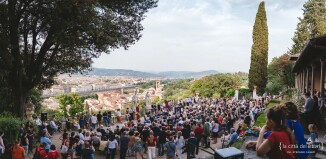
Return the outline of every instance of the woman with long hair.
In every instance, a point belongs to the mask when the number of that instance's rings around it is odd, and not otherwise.
[[[148,159],[151,159],[156,158],[155,151],[156,149],[157,139],[154,135],[153,131],[150,131],[150,134],[146,141],[148,146]]]
[[[141,138],[138,136],[140,135],[139,132],[136,131],[135,134],[135,141],[134,145],[135,159],[137,159],[137,154],[141,154],[140,155],[142,159],[144,158],[142,153],[143,147],[142,149]]]
[[[295,145],[295,138],[293,132],[286,126],[285,121],[285,112],[284,107],[280,106],[275,106],[267,110],[266,116],[267,116],[266,124],[260,131],[256,147],[257,155],[262,155],[267,154],[268,158],[287,159],[294,159],[295,157],[293,151],[294,153],[294,151],[291,145]],[[269,131],[271,131],[266,140],[263,140],[264,138],[265,133]]]
[[[182,135],[182,132],[180,131],[178,131],[177,136],[176,143],[176,147],[177,151],[178,159],[182,159],[182,149],[185,145],[185,141]]]

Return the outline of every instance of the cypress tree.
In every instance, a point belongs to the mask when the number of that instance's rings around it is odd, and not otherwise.
[[[266,14],[265,7],[265,3],[261,2],[259,6],[258,11],[256,15],[255,23],[253,29],[253,43],[251,51],[251,61],[249,73],[249,82],[248,87],[253,90],[254,86],[257,86],[257,90],[258,94],[262,94],[265,90],[265,89],[267,82],[267,76],[268,54],[268,30]]]
[[[326,0],[309,0],[304,4],[303,9],[303,17],[299,19],[299,23],[297,24],[297,28],[292,39],[294,43],[287,53],[292,54],[294,54],[301,53],[306,43],[309,39],[326,33]]]

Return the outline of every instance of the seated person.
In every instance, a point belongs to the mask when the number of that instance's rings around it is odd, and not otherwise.
[[[230,137],[229,146],[230,146],[237,141],[238,137],[238,135],[233,127],[232,129],[231,127],[231,133]]]
[[[58,126],[56,124],[53,119],[50,121],[50,126],[55,132],[58,131]]]

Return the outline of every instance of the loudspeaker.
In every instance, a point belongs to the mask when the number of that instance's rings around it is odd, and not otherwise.
[[[47,113],[46,112],[42,112],[41,115],[41,121],[46,121],[47,119]]]

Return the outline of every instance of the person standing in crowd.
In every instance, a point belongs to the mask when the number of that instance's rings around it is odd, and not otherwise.
[[[305,98],[306,100],[304,106],[304,115],[307,126],[308,125],[313,123],[313,115],[312,113],[314,105],[314,101],[311,97],[311,95],[309,91],[305,93]]]
[[[229,146],[230,146],[237,141],[238,137],[238,135],[235,130],[234,128],[231,128],[230,134],[231,133],[230,137]]]
[[[146,153],[148,148],[147,149],[148,146],[147,139],[150,135],[150,131],[148,127],[149,126],[144,126],[144,128],[141,132],[141,136],[143,144],[144,149],[144,153]]]
[[[108,146],[108,151],[106,159],[114,159],[116,151],[116,150],[118,147],[118,143],[114,135],[112,135],[108,141],[107,148]]]
[[[176,141],[176,147],[177,151],[178,159],[182,159],[182,149],[185,145],[185,141],[182,135],[182,132],[178,131],[178,132],[177,136],[178,134]]]
[[[91,147],[90,143],[89,142],[85,142],[84,145],[84,147],[81,152],[81,159],[94,159],[94,151]]]
[[[219,125],[217,120],[213,120],[213,122],[212,126],[213,124],[212,128],[213,140],[214,140],[213,144],[217,144],[217,141],[219,129]]]
[[[91,125],[94,130],[96,127],[97,122],[97,118],[94,113],[91,118]]]
[[[173,159],[175,158],[176,150],[176,145],[173,140],[174,140],[173,136],[170,136],[169,139],[169,141],[164,145],[167,151],[166,159]]]
[[[100,127],[102,123],[102,116],[101,112],[98,112],[97,117],[98,128],[99,127]]]
[[[155,159],[156,157],[155,153],[156,149],[157,139],[154,135],[153,131],[152,130],[146,140],[148,147],[148,159]]]
[[[206,118],[206,121],[204,127],[203,137],[205,145],[205,149],[206,148],[210,147],[209,143],[208,139],[209,141],[209,136],[211,135],[210,132],[210,127],[209,118]]]
[[[195,158],[195,150],[197,149],[196,145],[198,141],[197,140],[195,137],[195,135],[193,132],[189,135],[192,136],[188,139],[187,140],[186,146],[187,154],[187,159],[194,158]]]
[[[162,131],[159,132],[158,139],[158,153],[159,157],[164,155],[164,145],[166,142],[167,137],[168,135],[165,129],[165,127],[162,127]]]
[[[196,128],[194,129],[194,133],[197,140],[196,147],[196,155],[198,155],[200,143],[203,136],[203,126],[202,128],[201,123],[198,123]]]
[[[51,145],[50,147],[50,151],[49,151],[47,159],[59,159],[60,155],[58,151],[56,149],[55,145]]]
[[[105,110],[103,113],[103,117],[104,125],[107,126],[108,126],[108,114]]]
[[[23,147],[26,154],[27,156],[29,149],[28,150],[29,146],[29,141],[27,135],[27,134],[25,131],[22,135],[21,140],[20,138],[21,142],[20,140],[20,145]]]
[[[49,152],[51,143],[51,140],[47,137],[45,132],[44,131],[40,140],[40,143],[46,143],[46,146],[44,148],[47,154]]]
[[[140,135],[139,132],[136,131],[135,134],[135,142],[134,147],[135,155],[135,159],[137,159],[137,157],[138,153],[141,157],[143,159],[144,157],[142,153],[143,150],[141,142],[141,138],[138,136]]]
[[[25,151],[23,147],[20,146],[20,142],[18,141],[16,141],[16,142],[12,149],[12,159],[24,159],[25,155]]]
[[[121,137],[120,140],[120,159],[125,159],[127,152],[128,148],[129,138],[127,135],[127,132],[125,132],[127,131],[123,132]]]

